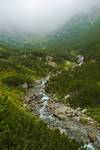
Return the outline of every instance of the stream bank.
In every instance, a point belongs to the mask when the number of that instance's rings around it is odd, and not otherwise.
[[[60,133],[63,134],[63,133],[67,135],[71,138],[74,139],[79,142],[83,141],[86,148],[87,145],[88,150],[99,150],[100,148],[100,131],[98,126],[95,121],[91,118],[87,116],[86,117],[85,111],[87,110],[81,110],[80,108],[74,109],[68,106],[66,106],[63,104],[56,102],[54,102],[52,95],[49,94],[45,92],[45,87],[51,76],[49,75],[46,77],[36,81],[34,87],[35,88],[30,89],[28,93],[25,96],[25,103],[31,108],[32,112],[38,116],[40,118],[47,124],[49,128],[55,128],[59,129]],[[83,124],[81,120],[82,120],[82,116],[84,119],[87,119],[87,124]]]

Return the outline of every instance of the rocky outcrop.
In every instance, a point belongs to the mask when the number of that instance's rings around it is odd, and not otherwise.
[[[88,134],[88,136],[91,142],[95,142],[97,138],[96,135],[96,133],[94,132],[92,132]]]

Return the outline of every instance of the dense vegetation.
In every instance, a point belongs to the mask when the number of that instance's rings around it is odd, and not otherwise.
[[[21,51],[20,51],[16,49],[5,48],[3,45],[0,49],[0,150],[54,150],[61,150],[59,149],[68,150],[76,150],[81,146],[73,140],[68,139],[65,135],[60,135],[60,132],[57,130],[51,130],[47,128],[46,124],[45,124],[33,115],[32,114],[24,105],[22,97],[23,95],[26,91],[26,89],[24,89],[20,86],[24,83],[28,83],[29,85],[35,81],[36,79],[46,75],[51,71],[54,71],[54,69],[45,63],[46,55],[43,54],[39,52]]]
[[[74,107],[87,107],[90,115],[92,115],[99,123],[100,121],[100,116],[98,112],[100,112],[100,61],[100,16],[95,19],[91,21],[89,21],[88,17],[85,18],[81,16],[74,18],[67,23],[70,25],[66,27],[66,23],[61,30],[57,32],[50,36],[49,41],[50,46],[54,48],[57,44],[58,52],[57,50],[58,54],[61,48],[62,50],[63,55],[66,55],[66,48],[71,54],[73,50],[74,51],[73,56],[75,57],[80,54],[84,56],[85,58],[84,64],[80,67],[75,67],[77,68],[65,71],[62,71],[61,75],[52,78],[47,86],[47,91],[50,92],[54,93],[57,95],[58,99],[59,100],[65,103],[69,103]],[[71,97],[67,99],[63,99],[66,95],[70,95]],[[51,41],[53,40],[54,42]]]
[[[96,105],[100,104],[100,100],[99,102],[100,96],[100,87],[99,82],[100,72],[98,68],[100,67],[100,64],[96,62],[88,61],[82,67],[78,67],[73,70],[69,71],[63,71],[60,75],[53,77],[49,83],[48,87],[48,91],[55,93],[57,92],[59,96],[60,97],[62,98],[68,94],[70,94],[72,98],[70,100],[71,103],[77,107],[78,106],[84,107],[90,105],[88,106]]]
[[[89,114],[91,114],[99,123],[100,121],[100,116],[98,112],[100,111],[100,68],[100,53],[99,49],[93,49],[95,50],[84,51],[80,51],[81,54],[85,56],[85,60],[82,66],[80,67],[76,67],[75,69],[71,69],[66,71],[61,71],[63,72],[59,75],[52,78],[47,86],[47,92],[51,92],[56,94],[59,100],[65,103],[69,103],[74,107],[81,107],[85,108],[87,107],[90,112]],[[69,95],[72,96],[68,99],[64,99],[65,95]]]
[[[89,78],[88,72],[85,72],[89,70],[84,69],[86,70],[82,72],[82,70],[79,71],[78,69],[74,72],[62,72],[62,74],[56,77],[53,77],[50,81],[46,89],[48,93],[49,92],[56,94],[56,97],[58,97],[58,100],[66,104],[70,103],[71,106],[76,107],[89,108],[87,109],[91,112],[89,114],[93,116],[99,123],[100,121],[100,113],[99,115],[100,109],[100,81],[92,78]],[[71,97],[67,99],[65,99],[66,95],[70,95]],[[79,74],[82,73],[81,75]]]
[[[12,96],[5,97],[4,93],[2,94],[0,94],[0,149],[3,150],[27,150],[61,150],[59,149],[68,150],[77,150],[79,146],[78,145],[74,140],[72,141],[70,140],[64,135],[61,136],[58,130],[53,131],[53,130],[48,129],[45,124],[37,119],[29,112],[22,107],[21,103],[17,98],[15,93],[13,93],[9,92],[10,96],[12,93]]]

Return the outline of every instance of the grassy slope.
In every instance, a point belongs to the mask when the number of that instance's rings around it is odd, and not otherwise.
[[[79,144],[78,144],[74,141],[69,140],[65,135],[60,135],[59,131],[55,130],[49,130],[45,124],[41,121],[40,121],[34,116],[33,116],[31,112],[24,107],[22,98],[21,98],[25,91],[21,89],[18,85],[22,84],[24,82],[29,82],[37,78],[38,77],[46,75],[51,68],[48,68],[48,66],[44,64],[44,59],[40,62],[38,61],[38,57],[35,56],[38,54],[32,54],[31,57],[29,52],[24,58],[25,52],[19,52],[15,50],[5,49],[4,47],[0,49],[0,102],[0,150],[62,150],[77,150],[79,146]],[[43,67],[45,67],[44,71],[43,72]],[[28,81],[26,78],[28,75]],[[22,80],[22,76],[24,80]],[[13,84],[16,83],[18,84]]]
[[[2,93],[0,90],[0,149],[3,150],[46,150],[56,150],[65,149],[72,150],[78,149],[78,145],[74,142],[69,140],[68,138],[63,135],[61,136],[59,132],[57,131],[49,130],[44,123],[35,118],[33,115],[24,108],[23,107],[21,102],[17,95],[14,92],[8,91],[6,89],[5,93],[3,89]]]

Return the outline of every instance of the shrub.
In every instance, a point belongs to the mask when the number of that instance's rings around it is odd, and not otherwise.
[[[12,76],[8,76],[4,78],[3,79],[3,83],[9,86],[11,86],[15,87],[20,85],[26,82],[26,79],[24,77],[17,75],[10,75]]]

